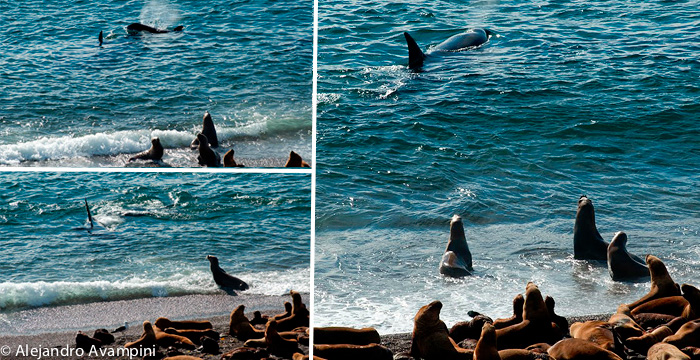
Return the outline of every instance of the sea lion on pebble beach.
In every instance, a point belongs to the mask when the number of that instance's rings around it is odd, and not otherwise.
[[[212,323],[208,321],[197,321],[193,320],[181,321],[172,321],[169,319],[164,317],[160,317],[154,323],[156,327],[162,330],[168,328],[172,328],[180,330],[192,329],[195,330],[205,330],[213,328]]]
[[[360,345],[346,344],[314,344],[313,350],[314,352],[314,360],[317,356],[322,359],[335,360],[354,360],[358,359],[369,360],[393,360],[393,354],[391,350],[384,346],[379,344]]]
[[[461,348],[449,337],[447,326],[439,317],[442,304],[440,301],[434,301],[429,304],[421,307],[414,318],[414,328],[412,333],[411,356],[428,360],[472,360],[473,351]]]
[[[164,155],[164,149],[158,137],[154,137],[156,138],[151,139],[151,147],[147,150],[143,152],[137,154],[130,158],[129,157],[128,163],[136,160],[149,160],[158,161],[162,160],[162,156]]]
[[[444,275],[452,277],[461,277],[471,275],[473,270],[472,265],[472,257],[466,239],[462,218],[458,215],[454,215],[451,220],[450,225],[450,235],[447,246],[439,265],[439,272]]]
[[[315,327],[313,330],[315,344],[341,344],[364,345],[375,343],[379,344],[381,341],[379,334],[375,328],[366,328],[358,329],[346,327]]]
[[[628,305],[632,312],[638,306],[644,303],[657,298],[681,295],[680,286],[673,281],[662,261],[656,256],[650,254],[647,255],[645,260],[650,272],[651,284],[650,291],[640,299]]]
[[[513,302],[513,316],[509,318],[501,319],[496,319],[493,324],[496,329],[500,329],[503,328],[520,323],[522,320],[523,308],[525,300],[522,294],[519,294],[514,297]]]
[[[309,327],[309,312],[305,305],[302,301],[302,297],[297,291],[291,290],[290,294],[292,298],[292,315],[284,318],[277,321],[277,331],[289,331],[299,327]]]
[[[662,340],[665,343],[671,344],[675,346],[680,349],[687,347],[696,346],[700,345],[700,320],[696,320],[690,321],[681,326],[679,330],[674,334],[668,336]]]
[[[211,115],[206,111],[203,117],[202,129],[200,133],[206,136],[207,141],[208,145],[212,148],[218,148],[219,144],[217,135],[216,131]],[[192,150],[197,149],[199,145],[203,140],[198,137],[194,137],[196,138],[191,142],[190,147]]]
[[[604,241],[597,229],[595,221],[595,213],[592,201],[587,196],[583,195],[578,199],[578,207],[575,220],[574,231],[574,258],[581,260],[598,260],[607,261],[607,255],[608,243]]]
[[[687,355],[677,348],[676,346],[661,342],[663,343],[658,343],[649,348],[646,359],[649,360],[691,360],[690,356]]]
[[[301,156],[293,151],[290,151],[290,153],[287,161],[285,165],[285,167],[298,167],[309,168],[310,166],[308,163],[303,160]]]
[[[245,342],[244,346],[249,347],[249,346],[258,347],[266,347],[268,352],[273,355],[284,357],[290,357],[295,353],[299,352],[298,343],[296,340],[286,339],[279,334],[277,330],[277,321],[272,320],[267,323],[265,331],[264,339],[252,339]]]
[[[668,336],[673,335],[673,331],[667,326],[660,326],[652,331],[644,334],[641,336],[628,338],[625,342],[625,346],[641,354],[646,354],[650,347],[659,342],[660,342]]]
[[[573,323],[570,328],[570,331],[572,338],[587,340],[595,344],[604,349],[614,352],[622,357],[624,353],[622,344],[616,341],[612,325],[604,321],[592,320],[594,321],[579,322]]]
[[[213,275],[214,280],[216,284],[225,289],[238,290],[243,291],[249,288],[248,284],[241,280],[235,277],[230,275],[219,266],[219,261],[217,257],[208,254],[207,259],[210,263],[210,269]]]
[[[466,339],[479,339],[483,332],[483,328],[484,324],[493,324],[493,320],[487,316],[471,311],[467,313],[474,318],[469,321],[462,321],[455,324],[449,329],[449,335],[455,342],[459,343]]]
[[[156,345],[156,338],[154,329],[152,324],[148,321],[144,321],[143,326],[143,333],[141,337],[137,340],[132,342],[127,343],[123,346],[126,348],[151,348]]]
[[[559,341],[548,349],[548,354],[558,360],[622,360],[622,358],[616,354],[608,350],[602,348],[589,341],[575,338],[568,338]]]
[[[258,330],[252,326],[244,314],[245,306],[240,304],[238,307],[234,309],[230,315],[229,322],[229,334],[242,341],[246,341],[250,339],[259,339],[264,337],[264,330]]]
[[[650,276],[649,269],[641,258],[629,253],[626,248],[627,240],[627,235],[623,232],[617,232],[614,236],[607,249],[607,261],[609,273],[612,279],[616,281],[633,279],[643,277]]]
[[[235,161],[234,156],[234,151],[235,150],[231,149],[227,152],[226,152],[223,159],[224,167],[244,167],[244,165],[243,164],[239,164]]]

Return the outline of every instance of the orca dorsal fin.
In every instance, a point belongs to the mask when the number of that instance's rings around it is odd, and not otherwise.
[[[403,32],[407,43],[409,54],[409,68],[418,68],[422,66],[425,58],[425,55],[416,42],[407,32]]]
[[[90,223],[90,227],[91,229],[94,228],[94,225],[87,200],[85,198],[85,205],[87,213],[87,216]]]

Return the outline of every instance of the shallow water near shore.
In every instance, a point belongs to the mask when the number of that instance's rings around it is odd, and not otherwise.
[[[558,314],[569,315],[612,313],[620,303],[632,301],[648,291],[648,282],[622,283],[611,281],[605,264],[573,260],[573,227],[578,197],[586,193],[595,204],[599,231],[608,242],[616,231],[626,231],[629,251],[641,256],[651,252],[663,260],[676,281],[700,285],[700,175],[700,106],[698,36],[695,30],[700,21],[697,1],[637,3],[628,0],[579,3],[474,1],[462,4],[447,2],[328,1],[319,2],[318,202],[316,224],[315,318],[318,325],[375,326],[383,334],[411,331],[413,317],[420,307],[436,299],[443,301],[442,317],[448,324],[467,319],[467,311],[476,310],[494,317],[511,315],[511,300],[532,280],[556,300]],[[458,32],[485,26],[497,34],[481,47],[429,58],[421,72],[409,71],[404,31],[408,31],[425,51]],[[448,238],[451,215],[462,215],[476,273],[464,279],[444,279],[436,270]]]
[[[122,167],[129,155],[149,149],[151,137],[159,137],[166,151],[163,161],[172,166],[189,167],[198,166],[187,147],[201,128],[203,112],[209,111],[217,128],[221,154],[234,147],[239,158],[250,159],[252,166],[283,166],[284,162],[259,160],[270,158],[285,158],[291,149],[307,158],[311,157],[311,126],[313,6],[311,2],[270,1],[264,0],[233,4],[218,0],[205,3],[156,0],[122,2],[104,0],[71,2],[45,1],[40,3],[0,2],[0,11],[6,19],[0,33],[2,43],[0,105],[0,166]],[[137,21],[164,30],[183,24],[185,31],[162,34],[129,34],[125,26]],[[98,33],[104,32],[104,44],[98,47]]]
[[[222,269],[251,285],[245,294],[282,296],[293,290],[309,293],[310,229],[310,175],[298,174],[76,173],[0,173],[0,237],[4,239],[0,252],[0,315],[24,309],[120,300],[187,295],[217,295],[223,293],[214,282],[206,255],[218,256]],[[83,199],[88,200],[95,227],[90,231]]]

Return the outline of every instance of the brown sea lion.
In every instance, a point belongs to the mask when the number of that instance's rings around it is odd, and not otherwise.
[[[164,317],[160,317],[154,323],[156,327],[162,330],[168,328],[172,328],[180,330],[185,330],[189,329],[194,330],[205,330],[214,328],[213,327],[210,321],[197,321],[193,320],[179,321],[172,321]]]
[[[244,314],[245,306],[240,304],[230,315],[229,326],[229,334],[242,341],[246,341],[250,339],[259,339],[264,338],[264,330],[255,329],[250,323]]]
[[[493,320],[490,318],[481,314],[473,312],[469,312],[469,315],[474,317],[469,321],[458,322],[450,328],[449,335],[455,342],[459,343],[466,339],[479,339],[483,331],[484,324],[492,324]]]
[[[188,338],[193,343],[196,345],[201,345],[201,337],[208,337],[214,339],[219,339],[220,337],[219,333],[213,329],[203,330],[198,330],[186,329],[180,330],[173,328],[167,328],[163,330],[163,331],[169,334],[177,335]]]
[[[525,300],[522,294],[517,294],[513,300],[513,316],[509,318],[503,319],[496,319],[493,324],[496,329],[500,329],[503,328],[520,323],[522,320],[523,308]]]
[[[543,353],[535,352],[525,349],[506,349],[498,351],[499,357],[503,360],[556,360],[545,352]]]
[[[393,360],[393,354],[391,350],[379,344],[362,345],[340,344],[314,344],[313,351],[314,357],[318,356],[324,359],[331,360],[354,360],[358,359],[369,360]]]
[[[297,291],[291,290],[290,294],[292,297],[292,315],[277,321],[277,327],[278,331],[289,331],[294,329],[298,327],[309,327],[309,312],[304,303],[303,304],[301,295]]]
[[[548,352],[550,356],[558,360],[622,360],[622,358],[616,354],[608,350],[606,350],[586,340],[572,338],[568,338],[559,341],[549,348]]]
[[[244,167],[244,165],[243,164],[239,164],[235,161],[234,156],[234,151],[235,150],[231,149],[227,152],[226,152],[223,159],[224,167]]]
[[[340,344],[363,345],[368,345],[374,343],[378,344],[381,342],[379,334],[375,328],[366,328],[358,329],[346,327],[315,327],[313,330],[315,344]]]
[[[686,347],[681,349],[682,352],[687,355],[692,359],[690,360],[699,360],[700,358],[700,347],[696,347],[692,346],[693,347]]]
[[[414,328],[412,333],[411,356],[422,359],[429,360],[472,360],[473,351],[461,348],[449,337],[448,329],[444,322],[440,320],[439,315],[443,304],[439,301],[434,301],[429,304],[421,307],[414,318]]]
[[[647,360],[690,360],[691,358],[680,350],[675,346],[670,344],[664,343],[657,343],[650,348],[647,353]]]
[[[571,325],[570,332],[572,337],[589,341],[604,349],[611,351],[619,355],[624,356],[623,348],[618,348],[616,343],[612,325],[604,321],[587,321],[585,322],[577,322]]]
[[[305,355],[301,353],[295,353],[292,358],[294,360],[308,360],[310,359],[309,355]],[[327,360],[316,356],[313,356],[312,360]]]
[[[195,349],[195,344],[191,340],[186,337],[174,334],[171,334],[164,331],[157,327],[154,328],[156,340],[157,345],[164,348],[173,347],[177,348],[190,349]]]
[[[623,232],[617,232],[614,236],[607,249],[607,261],[609,273],[612,279],[616,281],[627,280],[650,276],[649,269],[641,258],[629,253],[626,248],[627,240],[627,235]]]
[[[262,325],[266,324],[269,320],[269,317],[266,315],[262,315],[260,311],[254,311],[253,314],[253,319],[250,320],[250,324],[253,325]],[[291,310],[291,305],[290,308]]]
[[[491,324],[485,323],[482,327],[481,335],[474,350],[473,360],[501,360],[497,346],[496,330]]]
[[[503,328],[496,331],[499,349],[524,348],[530,345],[543,342],[548,343],[553,343],[561,338],[563,334],[556,324],[552,324],[546,305],[538,288],[534,283],[528,282],[526,289],[525,300],[523,312],[523,322]]]
[[[628,305],[622,304],[617,308],[617,313],[612,315],[608,321],[612,325],[614,330],[623,342],[630,337],[638,337],[643,335],[645,331],[638,323],[633,320]]]
[[[444,275],[452,277],[459,277],[471,275],[473,270],[472,265],[472,257],[466,239],[462,220],[460,216],[454,215],[451,220],[450,225],[450,235],[446,249],[442,257],[439,267],[439,272]]]
[[[264,339],[252,339],[245,342],[244,346],[249,347],[266,347],[270,354],[282,357],[291,357],[294,353],[299,352],[298,343],[296,340],[286,339],[281,336],[277,331],[277,321],[272,320],[267,323],[265,331]]]
[[[202,131],[200,133],[206,137],[206,143],[212,148],[218,148],[219,144],[218,139],[213,121],[210,114],[206,111],[203,117]],[[204,140],[197,137],[191,142],[190,149],[197,149],[200,144]]]
[[[301,156],[293,151],[291,151],[289,155],[289,157],[285,165],[285,167],[301,167],[310,168],[311,166],[301,158]]]
[[[248,284],[238,278],[228,274],[219,265],[219,261],[217,257],[210,255],[206,257],[210,264],[210,269],[212,273],[215,283],[224,289],[237,290],[241,291],[246,290],[249,288]]]
[[[683,313],[684,309],[689,305],[688,301],[682,296],[668,296],[670,297],[657,298],[644,303],[638,306],[633,310],[631,312],[632,316],[636,316],[642,313],[665,314],[663,315],[679,316]]]
[[[607,252],[608,244],[598,232],[595,221],[595,213],[592,201],[584,195],[579,198],[574,228],[574,258],[581,260],[600,260],[605,261],[607,258]]]
[[[164,149],[160,142],[159,137],[154,137],[156,138],[151,139],[151,147],[147,150],[143,152],[137,154],[130,158],[129,157],[128,163],[136,160],[150,160],[157,161],[161,160],[164,153]]]
[[[660,326],[652,331],[645,334],[639,337],[632,337],[627,339],[624,344],[629,348],[641,354],[646,354],[650,347],[657,343],[662,341],[665,338],[673,334],[673,331],[669,327],[665,326]]]
[[[289,302],[285,301],[284,304],[285,311],[286,312],[275,315],[270,319],[274,320],[280,320],[291,316],[292,314],[292,304]]]
[[[228,352],[222,355],[221,360],[256,360],[267,359],[269,355],[268,351],[265,349],[261,349],[250,347],[239,347]]]
[[[221,167],[221,160],[220,155],[211,148],[208,144],[206,136],[200,133],[196,136],[199,140],[198,148],[199,154],[197,158],[199,165],[209,167]]]
[[[694,320],[686,323],[682,325],[678,331],[674,334],[666,337],[663,340],[664,343],[672,344],[673,345],[680,349],[687,347],[696,346],[694,347],[700,346],[700,320]]]
[[[664,297],[681,295],[680,287],[673,280],[670,276],[665,266],[661,260],[655,256],[650,254],[646,256],[646,262],[650,271],[651,285],[650,291],[644,296],[638,300],[628,305],[632,312],[638,306],[651,300]]]
[[[154,329],[152,324],[148,321],[144,321],[143,326],[143,333],[141,337],[137,340],[132,342],[127,343],[123,346],[126,348],[153,348],[156,344],[156,338]]]
[[[550,318],[550,321],[554,323],[558,326],[560,331],[565,335],[569,334],[569,329],[568,320],[564,317],[557,315],[554,310],[555,304],[555,300],[550,296],[546,296],[545,300],[545,304],[548,310]]]

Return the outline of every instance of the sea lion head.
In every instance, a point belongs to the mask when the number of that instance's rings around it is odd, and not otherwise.
[[[465,252],[469,252],[469,251],[462,219],[460,216],[455,214],[452,218],[450,224],[450,235],[448,245],[446,251],[453,251],[458,254],[463,256]]]
[[[439,317],[441,309],[443,305],[440,301],[436,300],[427,305],[420,308],[414,319],[415,324],[428,327],[433,327],[438,325],[441,321]]]
[[[496,330],[495,328],[492,324],[486,323],[482,326],[482,329],[481,336],[479,342],[485,341],[487,345],[488,344],[491,345],[492,344],[495,348],[496,344]]]
[[[274,334],[277,333],[277,321],[273,320],[271,320],[266,324],[265,335],[266,339],[270,334]]]
[[[290,289],[290,294],[292,298],[293,309],[298,309],[303,305],[301,296],[297,291],[291,290]]]
[[[219,264],[218,258],[216,256],[208,255],[206,256],[207,260],[209,260],[210,264],[218,266]]]
[[[549,314],[541,293],[537,285],[529,281],[526,287],[524,307],[523,310],[523,320],[549,320]]]
[[[628,240],[627,235],[622,231],[618,231],[614,236],[609,246],[615,246],[621,249],[625,249],[626,248],[627,240]]]
[[[653,255],[648,254],[645,259],[650,271],[651,280],[652,284],[657,281],[660,281],[666,279],[670,279],[670,276],[663,262],[657,257]]]
[[[292,304],[286,301],[285,300],[284,305],[285,310],[287,313],[291,313],[292,309]]]
[[[144,334],[149,335],[153,334],[155,337],[155,331],[154,333],[153,325],[148,321],[144,321],[143,326]]]
[[[198,134],[197,135],[197,139],[199,143],[199,146],[209,147],[208,139],[207,138],[204,134],[200,133]]]
[[[523,309],[525,301],[525,300],[522,294],[518,294],[514,297],[513,302],[513,306],[514,314],[517,316],[521,316],[522,314]]]
[[[157,137],[151,139],[151,142],[153,146],[161,146],[160,139]]]
[[[582,195],[578,201],[578,207],[576,217],[576,223],[582,225],[591,225],[595,226],[595,213],[593,203],[586,195]]]
[[[682,292],[682,296],[692,305],[690,306],[696,305],[694,306],[700,305],[700,290],[697,288],[691,285],[687,284],[682,284],[681,287]]]

